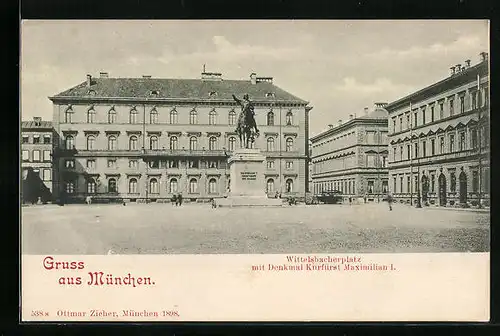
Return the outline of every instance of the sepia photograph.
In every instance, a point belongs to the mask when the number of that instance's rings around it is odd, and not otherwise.
[[[273,278],[250,291],[266,272],[280,272],[280,283],[314,285],[318,301],[330,295],[318,291],[338,273],[344,283],[373,284],[373,301],[419,292],[404,310],[393,304],[386,312],[358,298],[348,304],[365,307],[366,314],[339,308],[335,316],[318,307],[318,316],[298,310],[282,316],[273,304],[264,309],[224,306],[226,310],[199,312],[183,307],[186,319],[290,318],[403,320],[409,316],[424,319],[482,320],[488,314],[490,231],[490,147],[489,20],[299,20],[69,21],[24,20],[21,25],[20,150],[21,254],[23,258],[24,300],[46,300],[43,291],[54,293],[54,302],[64,302],[66,295],[84,308],[53,308],[50,318],[89,318],[90,292],[69,292],[69,286],[86,285],[92,289],[108,285],[159,286],[159,279],[176,281],[177,290],[192,293],[202,289],[193,284],[207,278],[248,300],[258,295],[280,302],[281,292],[268,293]],[[104,318],[174,318],[178,308],[154,308],[156,315],[125,313],[122,305]],[[431,283],[443,285],[439,295],[447,295],[434,310],[423,310]],[[148,291],[138,296],[108,289],[107,305],[126,298],[145,303]],[[199,304],[212,308],[216,299],[206,289]],[[88,263],[126,274],[119,278],[98,268],[87,270]],[[39,286],[57,273],[56,288]],[[31,318],[50,316],[28,310]],[[140,269],[153,277],[134,277]],[[468,276],[456,276],[464,268],[469,268]],[[405,309],[420,307],[416,316]],[[190,295],[173,301],[196,300]],[[298,274],[319,273],[307,279]],[[463,308],[477,309],[468,316]],[[473,290],[455,294],[460,287]],[[72,276],[82,269],[85,277]]]

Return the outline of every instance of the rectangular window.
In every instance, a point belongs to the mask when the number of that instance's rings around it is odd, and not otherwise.
[[[393,176],[393,188],[392,192],[395,193],[397,192],[397,180],[396,176]]]
[[[460,96],[460,113],[464,113],[465,111],[465,105],[464,96]]]
[[[137,169],[138,167],[138,161],[136,160],[129,160],[129,168]]]
[[[398,192],[403,193],[403,176],[400,176],[400,191]]]
[[[396,157],[397,147],[393,147],[393,161],[396,161]]]
[[[445,152],[445,148],[444,137],[440,137],[440,149],[439,154],[444,154]]]
[[[44,138],[44,144],[51,144],[51,136],[49,135],[45,135]]]
[[[386,156],[382,156],[381,159],[382,166],[383,168],[387,168],[387,158]]]
[[[441,102],[439,104],[439,118],[442,119],[444,118],[444,104],[445,103]]]
[[[477,107],[477,95],[478,91],[473,91],[475,92],[471,92],[470,97],[471,95],[471,109],[476,109]]]
[[[414,112],[414,121],[413,128],[417,127],[418,125],[418,112]]]
[[[403,119],[401,115],[399,118],[400,125],[399,130],[400,131],[404,130],[403,129]]]
[[[22,143],[24,144],[28,144],[29,142],[29,137],[27,136],[22,136]]]
[[[414,157],[417,158],[419,157],[419,145],[420,144],[416,143],[414,145]]]
[[[464,151],[466,149],[465,146],[465,132],[461,132],[460,134],[459,143],[459,149],[460,151]]]
[[[422,124],[425,125],[426,121],[426,111],[425,107],[423,108],[422,109]]]
[[[435,139],[431,139],[431,155],[434,156],[435,154]]]
[[[168,168],[178,168],[179,166],[178,161],[176,160],[169,160],[168,163]]]
[[[38,169],[33,169],[33,174],[38,178],[40,178],[40,170]]]
[[[456,192],[456,176],[455,172],[450,172],[450,191],[452,192]]]
[[[43,180],[46,181],[51,181],[51,170],[49,169],[44,169],[43,172]]]
[[[433,104],[430,108],[431,110],[431,122],[434,122],[435,118],[435,109]]]
[[[51,160],[51,151],[49,150],[44,150],[43,153],[43,160],[47,162],[50,162]]]
[[[416,192],[418,191],[418,176],[414,176],[413,191]]]
[[[267,161],[267,169],[274,169],[274,161]]]
[[[397,119],[393,118],[393,133],[397,132],[396,131],[396,120]]]
[[[40,142],[40,136],[38,135],[34,135],[33,138],[33,144],[39,144]]]
[[[478,140],[478,136],[476,128],[471,131],[471,148],[473,149],[477,149]]]
[[[407,180],[406,192],[409,193],[411,192],[411,183],[410,176],[407,176],[406,180]]]
[[[406,158],[407,160],[411,159],[411,149],[409,143],[407,146],[407,158]]]
[[[422,144],[422,156],[425,157],[427,156],[426,149],[426,141],[423,141]]]
[[[374,190],[374,181],[368,181],[368,194],[373,194]]]
[[[86,162],[86,167],[89,169],[95,169],[96,167],[96,163],[95,159],[88,159]]]
[[[107,167],[110,168],[115,168],[116,166],[116,160],[114,159],[108,159],[107,163]]]
[[[199,161],[197,160],[190,160],[188,163],[188,168],[199,168]]]
[[[455,148],[455,142],[454,144],[455,138],[453,134],[450,134],[449,137],[449,149],[450,153],[453,152],[454,152]]]
[[[478,193],[479,181],[478,171],[473,171],[472,176],[472,191],[476,193],[477,191]]]
[[[69,160],[65,160],[65,168],[73,168],[75,167],[75,163],[74,159],[67,159]]]
[[[403,146],[400,146],[400,160],[403,160]]]
[[[33,161],[36,162],[40,161],[40,151],[38,150],[34,150],[33,153]]]
[[[286,161],[286,169],[290,170],[293,169],[293,161]]]
[[[453,116],[454,114],[454,99],[449,99],[449,106],[450,116]]]
[[[410,122],[410,114],[407,114],[406,119],[406,128],[409,129],[411,127]]]
[[[22,150],[22,161],[29,161],[29,151],[27,150]]]

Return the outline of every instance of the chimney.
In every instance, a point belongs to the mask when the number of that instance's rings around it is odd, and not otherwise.
[[[146,79],[150,79],[151,77],[151,75],[143,75],[142,77]]]
[[[353,119],[353,115],[351,113],[349,116],[350,121],[351,120]]]
[[[458,64],[454,67],[456,68],[455,72],[458,73],[460,73],[461,69],[461,64]]]
[[[465,60],[465,64],[466,68],[469,68],[471,63],[471,61],[472,60],[469,59]]]
[[[369,110],[368,111],[368,107],[365,107],[364,110],[364,114],[367,115]]]
[[[33,118],[35,125],[36,126],[40,126],[41,124],[41,122],[42,118],[40,117],[33,117]]]
[[[109,73],[107,72],[100,72],[100,78],[109,78]]]
[[[329,124],[328,126],[330,129],[334,127],[334,125],[333,124]]]
[[[201,75],[202,80],[205,81],[222,81],[222,74],[220,73],[207,72],[203,72]]]
[[[257,81],[256,73],[252,73],[251,72],[250,77],[251,84],[255,85]]]
[[[92,83],[92,76],[89,74],[87,74],[87,79],[86,84],[87,82],[87,87],[90,87]]]
[[[273,77],[256,77],[256,83],[267,82],[271,84],[273,83]]]
[[[451,66],[453,67],[450,67],[450,75],[453,75],[451,76],[455,75],[455,66]]]
[[[342,120],[340,119],[339,118],[338,123],[339,126],[342,125]]]
[[[381,109],[385,108],[386,105],[387,107],[387,103],[383,102],[376,102],[375,105],[375,109]]]

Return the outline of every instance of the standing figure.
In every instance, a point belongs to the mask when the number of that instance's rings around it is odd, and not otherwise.
[[[388,193],[387,196],[387,201],[389,206],[389,210],[392,211],[392,206],[393,198],[391,193]]]
[[[235,131],[238,135],[240,139],[240,148],[250,148],[250,144],[254,142],[256,136],[259,137],[259,131],[255,119],[255,114],[254,107],[253,103],[249,99],[248,93],[244,95],[242,100],[238,99],[233,93],[232,97],[241,107],[241,111],[238,120],[237,126]]]

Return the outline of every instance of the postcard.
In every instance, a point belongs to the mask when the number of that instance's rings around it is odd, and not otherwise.
[[[21,23],[21,119],[20,123],[21,277],[21,322],[67,322],[328,321],[332,322],[391,321],[483,322],[490,319],[490,153],[489,20],[383,20],[175,21],[46,21],[26,20]]]

